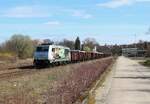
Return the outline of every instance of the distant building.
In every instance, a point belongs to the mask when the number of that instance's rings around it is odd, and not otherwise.
[[[93,52],[97,52],[97,47],[95,46],[93,50]]]
[[[122,54],[123,56],[132,57],[137,57],[135,56],[140,57],[145,57],[146,55],[146,50],[141,50],[137,48],[122,48]]]

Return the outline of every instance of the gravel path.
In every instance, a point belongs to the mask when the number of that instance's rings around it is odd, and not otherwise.
[[[116,63],[112,71],[108,76],[102,86],[98,88],[95,92],[95,96],[96,104],[150,104],[150,68],[145,67],[139,64],[138,63],[137,61],[126,58],[121,56],[121,57],[118,58]]]

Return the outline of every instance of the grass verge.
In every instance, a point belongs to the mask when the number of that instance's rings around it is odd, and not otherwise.
[[[95,104],[95,90],[99,88],[101,85],[102,87],[102,85],[107,77],[108,75],[112,70],[111,70],[115,62],[115,60],[118,58],[114,58],[113,62],[112,62],[110,66],[109,64],[109,67],[105,70],[107,71],[103,72],[101,76],[95,81],[91,87],[88,92],[88,94],[84,100],[86,100],[86,103],[82,103],[85,104]]]
[[[150,59],[146,60],[144,62],[140,62],[141,65],[142,63],[142,65],[150,67]]]

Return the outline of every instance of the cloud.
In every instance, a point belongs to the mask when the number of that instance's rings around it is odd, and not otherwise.
[[[92,15],[88,13],[84,10],[77,10],[65,8],[52,6],[52,7],[45,6],[33,5],[28,5],[26,6],[18,6],[10,8],[7,9],[1,12],[0,16],[2,17],[17,18],[36,18],[49,17],[57,15],[68,15],[69,13],[69,16],[80,17],[78,18],[88,19],[93,17]]]
[[[116,8],[124,6],[132,5],[136,3],[143,2],[150,2],[150,0],[113,0],[103,3],[101,3],[97,4],[97,6],[109,8]]]
[[[113,0],[105,3],[101,3],[97,4],[98,6],[103,7],[112,8],[116,8],[122,6],[131,4],[131,1],[129,0]]]
[[[134,1],[141,2],[150,2],[150,0],[136,0]]]
[[[52,26],[57,26],[61,24],[59,21],[49,21],[45,23],[44,24]]]
[[[18,7],[14,7],[7,10],[3,12],[2,16],[7,17],[23,18],[40,17],[49,17],[50,15],[47,11],[41,10],[43,9],[37,6],[16,6]]]
[[[76,11],[72,11],[72,16],[77,17],[83,18],[84,19],[88,19],[94,17],[92,15],[85,12],[86,11],[78,10],[74,10]]]

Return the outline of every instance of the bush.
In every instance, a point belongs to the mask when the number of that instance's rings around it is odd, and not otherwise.
[[[22,58],[27,58],[32,56],[33,54],[34,48],[33,43],[29,36],[25,36],[20,34],[16,35],[14,35],[10,38],[11,39],[7,41],[4,46],[6,51],[8,51],[12,53],[16,54],[17,57]]]
[[[146,60],[143,64],[146,66],[150,66],[150,60]]]

